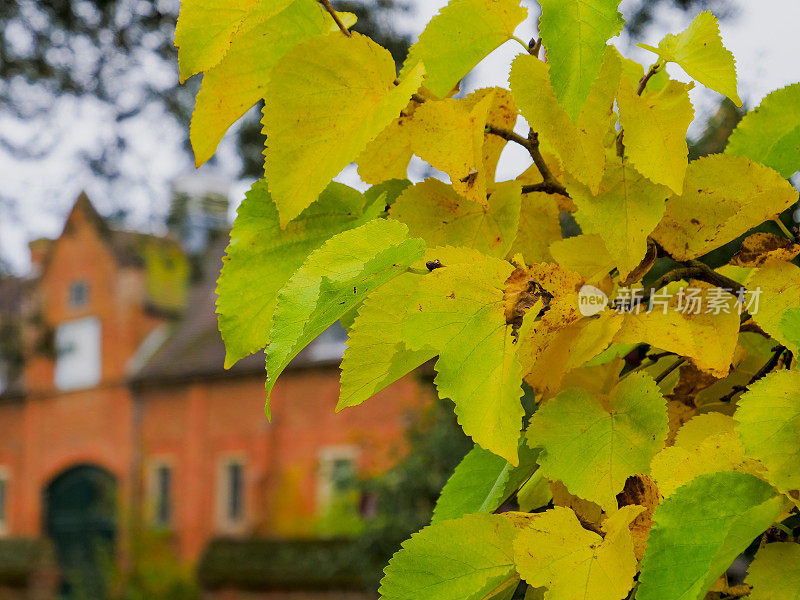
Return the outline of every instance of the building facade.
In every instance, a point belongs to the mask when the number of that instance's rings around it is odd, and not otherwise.
[[[25,280],[7,280],[0,292],[6,296],[0,321],[15,327],[22,358],[15,371],[6,364],[0,395],[0,536],[29,538],[50,537],[54,542],[63,569],[95,550],[97,539],[122,548],[132,526],[151,526],[168,531],[181,558],[194,561],[214,536],[296,538],[345,533],[347,522],[340,511],[358,511],[358,499],[345,498],[352,475],[381,472],[402,456],[405,429],[429,399],[427,389],[409,376],[361,407],[334,414],[338,393],[338,363],[344,344],[343,331],[332,328],[298,356],[272,393],[272,421],[265,419],[264,356],[250,356],[226,372],[223,368],[224,349],[216,329],[213,291],[223,245],[213,246],[194,273],[178,243],[168,239],[111,230],[84,196],[80,196],[57,240],[40,240],[31,244],[34,274]]]

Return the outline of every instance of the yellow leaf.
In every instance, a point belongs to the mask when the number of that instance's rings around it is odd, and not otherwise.
[[[521,254],[530,263],[553,261],[549,248],[552,243],[562,239],[562,231],[559,218],[559,206],[554,195],[538,192],[524,195],[522,201],[518,232],[511,249],[509,255]]]
[[[413,99],[397,118],[371,141],[367,145],[357,159],[359,176],[366,182],[370,184],[377,184],[390,179],[405,179],[408,174],[408,165],[413,155],[413,147],[414,135],[411,125],[415,111],[421,105]]]
[[[627,506],[610,516],[603,524],[604,537],[583,528],[574,512],[567,508],[557,507],[534,516],[528,527],[519,532],[514,542],[514,559],[521,577],[531,586],[548,588],[544,595],[544,600],[619,600],[625,597],[632,586],[637,567],[632,538],[628,526],[644,508],[633,505]]]
[[[596,283],[608,276],[615,266],[616,262],[608,251],[601,235],[595,234],[584,234],[577,236],[553,242],[550,246],[550,253],[559,265],[582,276],[589,283]]]
[[[428,247],[452,245],[471,247],[488,255],[503,258],[508,253],[517,231],[520,209],[520,184],[513,182],[502,183],[489,198],[487,208],[460,195],[449,185],[434,178],[430,178],[405,190],[390,208],[390,217],[407,224],[411,236],[423,238]]]
[[[414,153],[432,166],[449,174],[453,187],[456,191],[470,200],[486,206],[487,174],[483,167],[483,155],[484,131],[493,98],[486,96],[475,104],[462,100],[449,99],[426,102],[416,110],[411,124]]]
[[[359,155],[366,145],[397,117],[421,83],[425,68],[420,63],[398,86],[394,86],[395,72],[394,62],[389,52],[368,38],[355,32],[350,38],[335,31],[326,35],[316,36],[296,46],[281,58],[273,70],[267,90],[270,101],[264,112],[264,133],[268,138],[265,159],[266,176],[271,193],[279,209],[283,227],[315,200],[331,179]]]
[[[791,309],[800,306],[800,268],[791,263],[773,263],[756,270],[750,276],[747,281],[747,287],[758,300],[758,307],[751,310],[752,317],[761,328],[792,351],[797,357],[800,352],[800,346],[785,334],[781,326],[781,322],[786,312]]]
[[[512,131],[517,121],[518,111],[514,98],[510,91],[503,88],[495,87],[493,88],[485,88],[477,90],[465,98],[465,101],[474,105],[478,104],[484,97],[488,96],[492,98],[487,117],[486,123],[496,127]],[[483,166],[489,186],[495,181],[496,170],[501,154],[507,143],[503,138],[492,134],[486,134],[483,144]]]
[[[756,461],[746,458],[744,448],[734,428],[735,422],[732,417],[718,413],[709,413],[695,416],[679,429],[674,445],[663,449],[654,457],[651,466],[651,474],[663,496],[670,496],[681,486],[702,474],[734,470],[757,475],[761,469]]]
[[[789,262],[800,254],[800,244],[795,243],[783,236],[767,233],[756,233],[749,236],[742,242],[742,246],[732,258],[731,265],[748,268],[761,267],[769,263]]]
[[[241,23],[261,0],[184,0],[181,4],[181,8],[175,34],[175,44],[179,49],[179,66],[181,83],[196,73],[211,68],[221,60],[227,51],[230,43]],[[264,13],[277,14],[294,0],[270,0],[265,3]]]
[[[695,296],[702,307],[710,306],[709,288],[706,284],[696,283],[691,288],[665,288],[671,292],[668,303],[654,307],[651,312],[628,313],[615,341],[622,343],[646,343],[658,348],[688,357],[700,369],[722,378],[728,374],[738,340],[740,318],[732,304],[735,299],[731,296],[730,312],[693,314],[695,303],[689,300],[694,288],[701,291]]]
[[[736,64],[733,55],[724,47],[717,19],[711,12],[706,11],[699,14],[688,28],[680,34],[669,34],[659,44],[658,49],[641,43],[640,46],[657,54],[665,61],[674,62],[681,66],[687,74],[700,83],[728,97],[738,106],[743,105],[737,93]]]
[[[626,278],[640,263],[647,253],[647,239],[661,219],[665,209],[665,201],[669,194],[667,189],[649,181],[640,174],[624,159],[619,158],[615,153],[609,151],[607,167],[598,191],[595,195],[583,185],[567,182],[567,187],[578,209],[576,217],[584,232],[602,235],[609,253],[615,260],[622,279]]]
[[[515,29],[527,17],[527,9],[520,6],[519,0],[453,0],[446,5],[429,23],[410,50],[401,72],[401,77],[409,74],[418,61],[426,65],[426,87],[438,97],[445,97],[468,72],[490,53],[512,37]]]
[[[745,582],[753,586],[752,593],[748,596],[748,600],[800,600],[800,545],[796,543],[783,542],[769,544],[760,548],[748,569],[748,574]]]
[[[694,112],[688,93],[691,86],[671,80],[661,92],[637,95],[633,83],[626,77],[621,80],[618,98],[621,125],[624,131],[625,153],[634,167],[643,175],[655,183],[666,185],[678,195],[682,192],[687,165],[688,149],[686,138],[687,130],[694,117]]]
[[[198,93],[191,123],[190,136],[196,159],[196,166],[202,165],[213,155],[220,141],[229,127],[257,102],[264,97],[272,68],[285,53],[299,43],[313,36],[337,29],[337,25],[316,0],[293,0],[289,6],[277,14],[263,3],[256,8],[242,24],[237,34],[230,43],[230,48],[220,62],[204,72],[201,88]],[[349,23],[354,22],[342,15]]]
[[[689,260],[703,255],[735,239],[761,223],[778,215],[797,201],[797,191],[774,170],[744,158],[727,155],[712,155],[689,163],[682,195],[671,197],[668,201],[664,218],[653,233],[654,239],[678,260]]]
[[[514,97],[521,113],[533,130],[538,133],[540,141],[553,150],[560,160],[565,170],[592,190],[597,190],[602,178],[605,161],[603,140],[606,130],[605,123],[595,123],[588,130],[580,130],[559,104],[550,81],[548,64],[530,55],[520,55],[514,60],[509,80]]]

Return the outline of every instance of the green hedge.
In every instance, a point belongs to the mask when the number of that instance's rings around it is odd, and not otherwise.
[[[25,587],[28,583],[30,575],[34,572],[47,566],[52,559],[51,548],[47,541],[38,539],[9,538],[0,540],[0,585],[12,587]]]
[[[358,564],[360,554],[355,540],[329,540],[217,539],[210,542],[198,565],[198,579],[204,589],[227,587],[250,590],[360,590],[366,587],[363,575],[363,567]]]

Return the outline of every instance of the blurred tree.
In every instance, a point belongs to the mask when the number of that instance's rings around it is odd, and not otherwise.
[[[110,179],[122,177],[127,166],[121,158],[131,143],[129,122],[141,113],[160,114],[179,121],[185,133],[200,78],[180,87],[177,82],[176,51],[173,45],[174,28],[180,5],[177,0],[3,0],[0,5],[0,115],[29,123],[35,120],[41,122],[37,136],[22,141],[7,128],[0,129],[0,148],[18,159],[44,160],[58,142],[58,117],[52,109],[56,99],[65,96],[96,99],[112,116],[107,125],[112,131],[111,141],[97,154],[86,153],[79,158],[99,177]],[[403,0],[349,0],[334,3],[339,9],[354,12],[358,17],[356,30],[371,36],[390,50],[397,61],[402,61],[409,45],[407,36],[392,31],[391,22],[392,15],[409,8]],[[257,116],[250,113],[239,130],[238,143],[244,162],[243,175],[256,175],[261,171],[249,157],[255,155],[259,164],[261,140]],[[187,136],[185,147],[189,152]]]
[[[698,12],[704,10],[711,10],[718,18],[724,18],[731,15],[735,9],[732,0],[637,0],[633,7],[626,15],[627,26],[629,34],[634,38],[639,38],[643,36],[647,28],[655,19],[659,10],[666,8],[678,9],[688,12]]]

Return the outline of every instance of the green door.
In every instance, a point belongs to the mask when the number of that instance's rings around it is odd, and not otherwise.
[[[100,467],[89,465],[80,465],[66,471],[54,479],[44,491],[44,517],[45,531],[54,544],[61,573],[61,597],[73,600],[103,600],[106,596],[106,584],[114,562],[114,549],[116,533],[116,481],[113,475]]]

